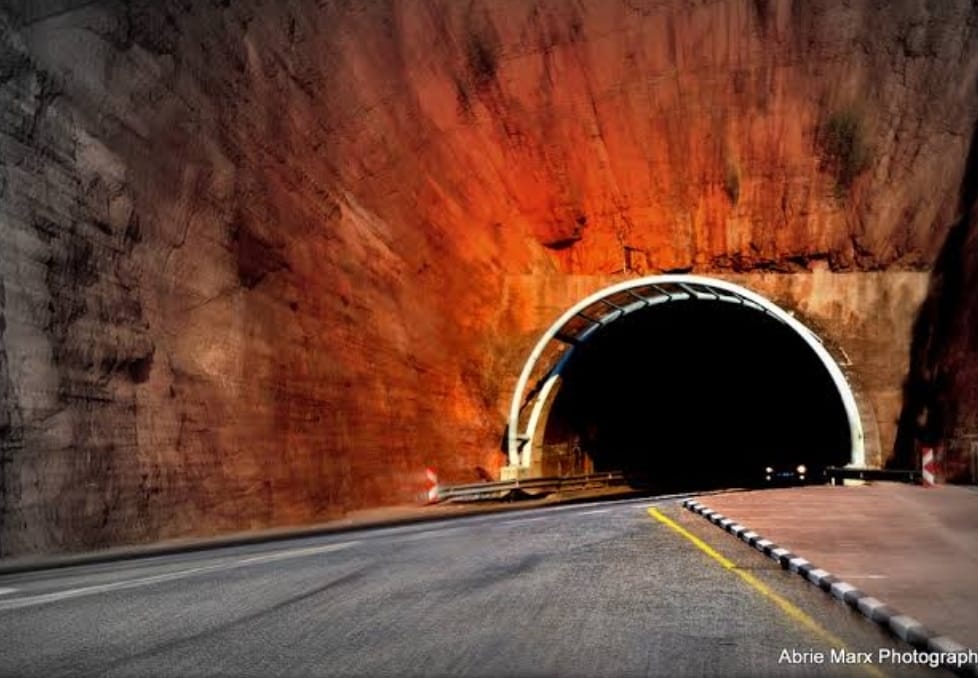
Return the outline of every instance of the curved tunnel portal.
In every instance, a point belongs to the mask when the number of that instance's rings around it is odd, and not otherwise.
[[[550,476],[621,470],[633,481],[664,491],[741,486],[763,482],[766,467],[793,468],[803,464],[811,470],[862,461],[862,433],[853,397],[837,365],[809,330],[772,304],[738,287],[710,279],[673,277],[673,282],[658,282],[646,287],[632,287],[575,307],[557,325],[551,339],[540,343],[562,347],[522,401],[516,460],[532,475]]]

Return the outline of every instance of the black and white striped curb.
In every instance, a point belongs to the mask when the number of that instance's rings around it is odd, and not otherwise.
[[[968,649],[955,641],[928,628],[919,622],[818,567],[805,559],[761,536],[733,520],[691,499],[682,502],[683,507],[703,517],[779,563],[781,567],[797,574],[810,583],[844,602],[916,649],[928,653],[942,653],[955,655],[968,654]],[[945,667],[962,676],[978,676],[978,665],[972,663],[962,665],[946,663]]]

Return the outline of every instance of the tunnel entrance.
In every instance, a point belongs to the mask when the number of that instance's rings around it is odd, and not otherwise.
[[[770,316],[732,305],[686,303],[645,310],[612,323],[580,348],[567,365],[544,430],[541,463],[543,475],[562,475],[598,471],[622,470],[630,480],[665,491],[752,485],[763,481],[765,467],[793,468],[802,463],[810,469],[848,463],[850,454],[849,427],[840,396],[820,360],[792,330]]]
[[[839,367],[819,338],[798,320],[769,301],[737,285],[710,278],[678,275],[649,277],[621,283],[586,298],[563,314],[541,337],[521,373],[512,402],[508,436],[509,463],[502,477],[563,476],[605,471],[622,471],[633,481],[665,491],[765,484],[768,466],[778,470],[805,466],[808,480],[823,466],[863,465],[865,457],[862,423],[854,395]]]

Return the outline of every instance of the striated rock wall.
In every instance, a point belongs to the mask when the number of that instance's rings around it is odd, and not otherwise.
[[[410,501],[422,489],[421,469],[431,463],[447,481],[475,479],[474,467],[498,468],[508,389],[534,337],[505,293],[507,276],[629,275],[678,270],[706,273],[928,271],[961,209],[959,193],[978,106],[978,10],[967,0],[942,3],[567,1],[199,2],[9,0],[0,14],[0,556],[318,520],[356,507]]]

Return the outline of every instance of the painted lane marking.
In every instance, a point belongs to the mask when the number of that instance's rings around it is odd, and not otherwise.
[[[19,589],[13,588],[8,588],[0,587],[0,596],[5,595],[16,592]]]
[[[471,534],[471,530],[467,528],[444,528],[436,530],[427,530],[410,534],[403,536],[396,536],[389,541],[395,543],[411,542],[446,537],[456,536],[460,533],[467,532]]]
[[[593,515],[609,513],[612,510],[608,508],[603,509],[599,509],[580,512],[578,515]]]
[[[821,626],[812,618],[791,602],[774,592],[765,584],[748,572],[738,568],[734,562],[730,560],[655,508],[649,508],[648,512],[651,517],[685,538],[725,569],[734,573],[753,589],[771,602],[793,621],[813,633],[831,647],[847,649],[845,642]],[[863,664],[860,667],[873,676],[882,677],[886,675],[874,666]]]
[[[256,556],[241,559],[230,565],[230,567],[238,567],[251,564],[271,562],[301,557],[345,549],[355,544],[357,542],[343,542],[339,543],[318,546],[299,548],[291,550]]]
[[[314,547],[303,548],[240,559],[230,562],[192,568],[175,572],[54,592],[0,601],[0,611],[12,610],[103,593],[130,589],[178,580],[205,573],[235,569],[252,565],[302,557],[346,549],[360,542],[351,541]]]
[[[548,518],[540,515],[539,517],[530,517],[518,519],[513,519],[500,522],[503,525],[518,525],[541,521]]]

